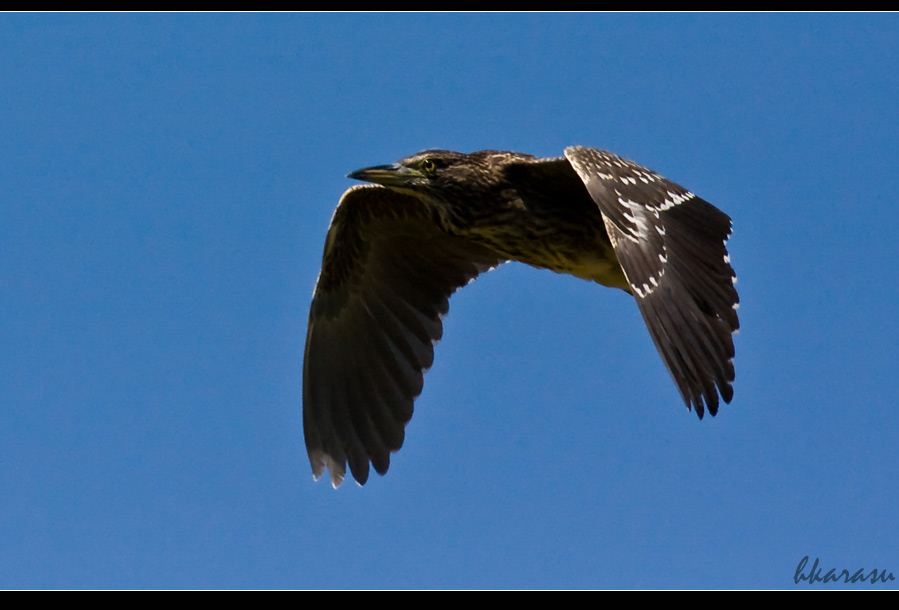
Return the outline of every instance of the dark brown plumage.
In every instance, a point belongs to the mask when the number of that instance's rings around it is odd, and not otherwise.
[[[430,367],[452,292],[507,259],[572,275],[625,290],[635,298],[655,344],[686,403],[702,417],[705,410],[716,415],[720,398],[729,403],[733,395],[733,333],[738,329],[736,280],[724,245],[732,229],[729,217],[707,202],[657,174],[610,153],[585,147],[568,147],[564,157],[543,159],[519,153],[486,151],[468,154],[434,150],[418,153],[395,164],[368,168],[349,175],[376,185],[351,187],[340,200],[326,239],[322,268],[313,298],[304,359],[303,419],[307,449],[315,478],[328,468],[335,488],[343,480],[347,463],[360,485],[368,479],[369,463],[382,475],[388,470],[390,453],[402,447],[405,428],[423,384],[423,371]]]

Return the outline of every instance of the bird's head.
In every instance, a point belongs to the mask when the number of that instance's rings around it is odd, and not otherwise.
[[[443,150],[426,150],[392,164],[369,167],[350,173],[349,178],[375,183],[429,202],[457,203],[463,200],[469,200],[487,192],[496,185],[498,174],[495,170],[500,160],[509,154],[490,151],[467,154]]]

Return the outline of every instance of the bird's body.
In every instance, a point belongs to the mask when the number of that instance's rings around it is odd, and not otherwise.
[[[627,284],[604,226],[602,215],[566,158],[539,159],[530,155],[500,151],[481,151],[458,158],[465,161],[446,168],[452,179],[445,182],[458,185],[465,189],[442,188],[409,193],[422,201],[426,208],[435,212],[435,219],[445,231],[488,247],[505,259],[572,275],[627,290]],[[438,155],[445,159],[454,159],[458,153],[447,151],[426,151],[417,155],[432,158]]]
[[[432,150],[419,153],[390,166],[375,166],[349,175],[379,185],[353,187],[344,194],[332,220],[310,317],[304,366],[304,430],[313,472],[318,477],[327,466],[335,487],[343,478],[347,460],[357,481],[365,483],[370,461],[382,475],[389,465],[389,453],[400,448],[415,399],[422,389],[422,374],[431,364],[451,293],[484,271],[510,259],[625,290],[636,298],[655,344],[686,401],[701,417],[705,408],[715,415],[719,396],[730,402],[734,375],[732,333],[738,328],[736,291],[725,245],[731,220],[716,208],[681,187],[636,164],[606,152],[582,147],[569,147],[564,157],[544,159],[513,152],[485,151],[469,154]]]

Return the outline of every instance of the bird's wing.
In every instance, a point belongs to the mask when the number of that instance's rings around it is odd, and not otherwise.
[[[726,248],[726,241],[731,231],[731,220],[726,214],[682,187],[645,168],[608,152],[582,147],[568,147],[565,156],[578,174],[601,212],[617,256],[654,342],[689,408],[693,406],[701,419],[705,407],[713,416],[718,411],[719,393],[726,403],[732,399],[734,345],[732,335],[740,327],[736,310],[738,302],[735,279]]]
[[[306,341],[303,376],[303,416],[305,440],[313,472],[317,479],[327,466],[335,488],[344,478],[347,460],[354,478],[362,485],[368,478],[370,462],[381,475],[388,470],[390,453],[403,445],[405,424],[412,418],[413,402],[423,388],[423,373],[433,362],[434,346],[442,335],[442,317],[447,313],[450,294],[501,261],[493,252],[440,230],[417,199],[375,185],[350,188],[340,200],[326,238],[322,268],[313,297]]]

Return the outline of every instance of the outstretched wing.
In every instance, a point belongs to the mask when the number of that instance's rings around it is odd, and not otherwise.
[[[390,453],[403,445],[405,424],[412,418],[413,402],[423,388],[423,373],[433,362],[433,347],[442,335],[442,316],[448,312],[448,297],[457,289],[501,262],[495,253],[442,231],[430,218],[420,200],[381,187],[365,185],[350,188],[339,201],[326,239],[322,268],[313,297],[306,341],[303,376],[303,417],[306,446],[314,475],[317,479],[327,466],[335,488],[343,481],[347,461],[354,477],[361,485],[367,481],[370,462],[381,475],[389,468]]]
[[[726,403],[733,399],[734,349],[732,335],[740,327],[736,310],[738,302],[735,279],[726,248],[726,241],[732,231],[730,218],[712,205],[680,186],[645,168],[608,152],[582,147],[568,147],[564,154],[582,180],[601,212],[617,256],[654,342],[689,408],[693,406],[701,419],[705,407],[713,415],[717,413],[720,395]]]

